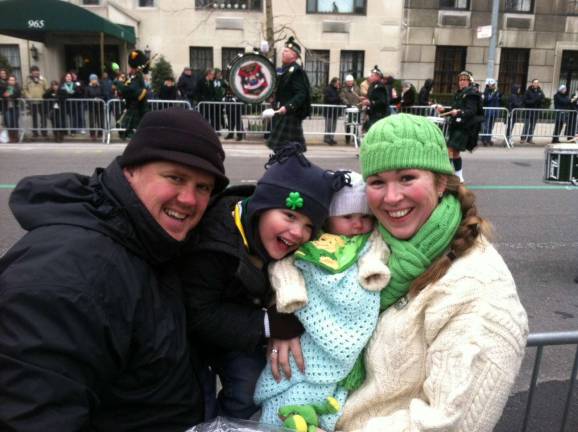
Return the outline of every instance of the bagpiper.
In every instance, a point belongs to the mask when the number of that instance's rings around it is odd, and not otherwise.
[[[115,80],[114,84],[124,102],[125,108],[118,122],[120,128],[125,129],[125,138],[130,139],[147,110],[147,89],[145,84],[144,75],[149,72],[150,61],[142,51],[134,49],[130,52],[128,58],[129,71],[125,81]]]

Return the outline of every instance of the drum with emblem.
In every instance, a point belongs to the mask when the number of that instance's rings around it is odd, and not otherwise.
[[[240,100],[247,103],[259,103],[264,101],[272,95],[275,89],[276,73],[274,66],[267,58],[257,52],[240,54],[227,68],[227,74],[228,84],[235,96]]]
[[[545,149],[545,161],[544,182],[551,183],[574,185],[578,185],[578,143],[566,144],[546,145]]]

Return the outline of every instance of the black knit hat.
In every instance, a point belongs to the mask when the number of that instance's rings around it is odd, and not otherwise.
[[[290,36],[287,40],[285,44],[285,46],[293,51],[299,56],[301,56],[301,48],[299,44],[295,41],[293,36]]]
[[[344,186],[342,176],[330,171],[327,171],[312,163],[299,151],[300,143],[293,143],[296,145],[290,145],[273,155],[267,165],[268,169],[258,182],[255,190],[248,202],[247,207],[250,223],[254,224],[257,218],[263,211],[271,209],[288,209],[296,211],[309,217],[313,225],[313,236],[320,229],[328,215],[330,203],[334,192]]]
[[[229,181],[225,174],[224,164],[225,154],[221,144],[212,127],[197,112],[176,108],[171,108],[165,110],[150,112],[143,117],[135,134],[130,141],[120,159],[121,167],[141,165],[148,162],[162,160],[174,162],[194,168],[203,170],[215,176],[215,187],[214,194],[220,192],[228,185]]]

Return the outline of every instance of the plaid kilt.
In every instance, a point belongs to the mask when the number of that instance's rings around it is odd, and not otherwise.
[[[278,115],[272,118],[272,129],[267,144],[272,150],[276,151],[289,142],[298,142],[303,144],[303,148],[305,152],[305,140],[302,125],[302,120],[294,115],[288,114],[283,115]]]
[[[139,105],[126,108],[121,117],[119,118],[118,123],[119,127],[126,130],[125,136],[129,138],[133,135],[146,111],[146,105],[141,103],[137,104]]]

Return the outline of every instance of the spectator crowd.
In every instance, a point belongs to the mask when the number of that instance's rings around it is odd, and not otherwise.
[[[0,116],[3,128],[0,134],[0,141],[18,142],[21,131],[20,119],[24,108],[31,118],[32,138],[45,137],[52,131],[54,141],[61,143],[65,135],[88,134],[95,141],[100,138],[105,122],[104,104],[87,102],[123,98],[113,82],[126,80],[126,75],[116,67],[110,77],[106,71],[99,76],[91,73],[86,81],[80,80],[75,70],[68,71],[58,80],[47,81],[37,66],[33,66],[22,84],[5,69],[0,69]],[[413,106],[426,107],[437,103],[433,95],[434,81],[428,78],[419,90],[409,81],[397,82],[393,76],[383,74],[376,65],[367,78],[361,80],[348,73],[343,82],[337,77],[332,78],[324,90],[321,102],[325,105],[320,114],[325,118],[324,143],[334,146],[338,119],[345,119],[345,143],[349,145],[354,125],[358,122],[363,125],[365,131],[377,120],[389,115],[392,107],[398,112],[414,112]],[[230,103],[239,101],[224,80],[221,69],[209,68],[197,78],[190,67],[185,67],[178,79],[167,77],[158,87],[153,89],[150,79],[146,79],[148,99],[170,101],[184,100],[199,110],[216,131],[227,129],[226,139],[243,140],[246,135],[241,118],[242,106]],[[476,84],[485,108],[507,107],[509,111],[517,108],[534,109],[544,108],[546,98],[538,80],[534,79],[525,90],[518,84],[512,86],[511,93],[506,100],[499,90],[496,79],[487,78],[483,90]],[[562,136],[572,140],[577,133],[578,89],[572,93],[565,85],[560,85],[553,99],[553,109],[562,111],[554,113],[552,143],[559,143]],[[498,110],[486,110],[481,128],[481,143],[485,146],[493,146],[492,133],[498,117]],[[540,118],[537,112],[530,111],[517,121],[523,122],[520,142],[532,143],[536,124]],[[512,126],[509,122],[506,126],[506,136],[511,138]],[[18,102],[20,98],[27,99],[26,107]],[[228,102],[229,104],[209,104],[200,102]]]

